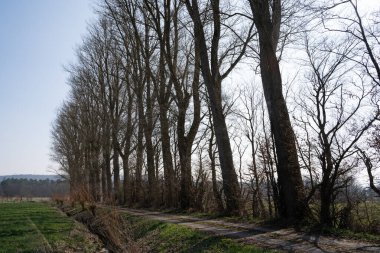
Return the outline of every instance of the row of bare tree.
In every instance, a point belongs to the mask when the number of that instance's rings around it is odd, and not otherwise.
[[[379,54],[379,11],[369,18],[361,17],[357,1],[351,0],[326,3],[322,1],[272,0],[225,1],[175,0],[103,0],[98,7],[99,18],[89,29],[88,34],[77,51],[77,62],[67,68],[71,90],[68,98],[61,108],[52,131],[53,142],[52,155],[69,179],[72,198],[85,191],[89,200],[131,205],[206,210],[212,209],[230,215],[239,215],[251,208],[254,216],[278,217],[298,222],[311,213],[317,205],[320,223],[335,225],[335,204],[342,199],[338,197],[355,182],[358,168],[366,166],[372,187],[377,193],[375,169],[378,132],[376,126],[379,116],[378,103],[380,83]],[[247,69],[252,80],[259,75],[262,86],[244,84],[239,68]],[[352,206],[351,200],[347,199],[346,208]],[[283,81],[285,75],[290,81]]]

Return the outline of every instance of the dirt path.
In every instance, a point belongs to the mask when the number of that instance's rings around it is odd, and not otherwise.
[[[264,248],[268,248],[288,252],[309,252],[313,253],[348,252],[380,252],[380,245],[373,243],[342,239],[326,236],[311,235],[298,232],[293,229],[276,229],[260,227],[250,224],[239,224],[216,219],[206,219],[191,217],[184,215],[178,215],[144,210],[126,209],[123,208],[122,210],[132,215],[165,222],[180,224],[191,228],[221,236],[233,238],[242,243],[253,244]]]

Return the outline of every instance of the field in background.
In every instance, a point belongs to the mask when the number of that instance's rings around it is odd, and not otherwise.
[[[46,203],[34,202],[4,202],[0,204],[0,252],[5,252],[9,253],[16,252],[61,252],[65,251],[74,252],[93,252],[102,247],[97,238],[88,233],[86,229]]]
[[[48,202],[52,199],[49,197],[0,197],[0,203],[10,203],[27,202]]]

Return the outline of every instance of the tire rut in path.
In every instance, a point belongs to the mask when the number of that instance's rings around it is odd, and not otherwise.
[[[27,219],[31,226],[36,232],[41,239],[44,247],[44,249],[39,249],[42,250],[43,250],[47,252],[53,252],[52,246],[50,244],[44,235],[34,222],[28,217]]]
[[[170,214],[153,211],[140,210],[124,208],[120,209],[134,216],[142,217],[154,220],[182,225],[194,229],[212,234],[218,236],[232,238],[237,241],[248,244],[256,245],[260,247],[289,252],[333,253],[344,252],[380,252],[380,245],[374,243],[336,238],[328,236],[315,235],[298,232],[292,228],[278,229],[268,228],[250,224],[244,224],[234,223],[216,219],[205,219],[192,217],[184,215],[180,215]]]

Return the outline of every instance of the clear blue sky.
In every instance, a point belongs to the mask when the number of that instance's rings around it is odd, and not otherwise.
[[[75,60],[75,47],[80,44],[88,23],[95,18],[93,10],[96,5],[96,0],[0,0],[0,175],[15,174],[43,174],[52,173],[51,168],[54,163],[50,161],[50,129],[58,109],[67,94],[68,88],[65,80],[67,76],[62,67]]]

